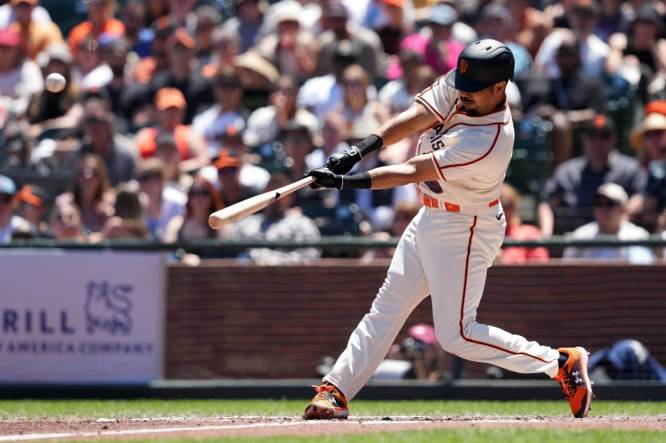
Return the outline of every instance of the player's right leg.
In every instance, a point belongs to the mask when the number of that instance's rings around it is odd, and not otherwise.
[[[398,333],[411,312],[429,294],[416,242],[416,234],[422,210],[412,221],[401,238],[395,252],[385,280],[374,301],[369,313],[365,315],[351,335],[346,348],[341,354],[330,373],[324,377],[324,383],[316,388],[317,393],[306,409],[304,415],[305,419],[318,419],[347,418],[347,401],[352,399],[370,379],[385,356]]]

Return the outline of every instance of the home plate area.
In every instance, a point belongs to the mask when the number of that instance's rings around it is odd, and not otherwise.
[[[55,420],[0,421],[0,442],[19,441],[104,439],[109,438],[154,438],[252,436],[258,437],[275,436],[308,436],[437,429],[499,429],[503,428],[542,429],[606,429],[629,430],[666,430],[666,414],[648,417],[621,416],[590,417],[582,419],[536,416],[398,416],[382,417],[365,416],[333,421],[305,421],[299,417],[269,417],[247,416],[207,418],[185,418],[173,417],[138,419]]]

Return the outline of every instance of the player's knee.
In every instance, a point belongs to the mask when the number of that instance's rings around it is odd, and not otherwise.
[[[442,347],[446,352],[450,353],[454,353],[460,347],[460,343],[462,340],[458,330],[454,328],[436,328],[436,335],[439,342]]]

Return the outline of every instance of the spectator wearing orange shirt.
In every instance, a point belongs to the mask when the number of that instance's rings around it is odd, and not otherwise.
[[[41,52],[47,49],[54,44],[63,43],[62,35],[57,25],[52,22],[40,23],[32,20],[32,14],[33,10],[38,4],[40,0],[11,0],[11,4],[16,18],[15,22],[11,24],[10,28],[19,34],[23,43],[25,53],[30,59],[34,59]]]
[[[540,230],[534,226],[523,224],[518,213],[520,202],[520,196],[517,190],[509,184],[503,184],[500,198],[506,219],[506,238],[519,241],[537,240],[541,238]],[[543,247],[536,248],[516,247],[509,247],[502,250],[500,257],[501,262],[507,264],[519,264],[527,262],[542,262],[549,260],[549,254],[547,249]]]
[[[89,20],[86,21],[74,27],[70,32],[68,40],[72,53],[76,54],[82,41],[87,38],[91,38],[96,39],[104,34],[108,35],[123,36],[125,32],[125,28],[122,22],[113,18],[113,13],[117,4],[115,0],[88,0],[86,3],[89,9]]]
[[[155,156],[157,149],[157,137],[163,133],[169,133],[173,135],[181,158],[180,170],[187,171],[195,170],[209,163],[209,158],[207,154],[204,142],[201,136],[192,130],[190,126],[183,123],[187,102],[180,90],[170,87],[159,89],[155,96],[155,106],[157,113],[157,126],[144,128],[136,135],[136,143],[142,158],[147,158]]]

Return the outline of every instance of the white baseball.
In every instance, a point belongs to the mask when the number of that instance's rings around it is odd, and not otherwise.
[[[66,80],[61,74],[57,73],[50,73],[45,80],[45,85],[47,90],[51,92],[56,93],[61,92],[65,88],[66,84]]]

